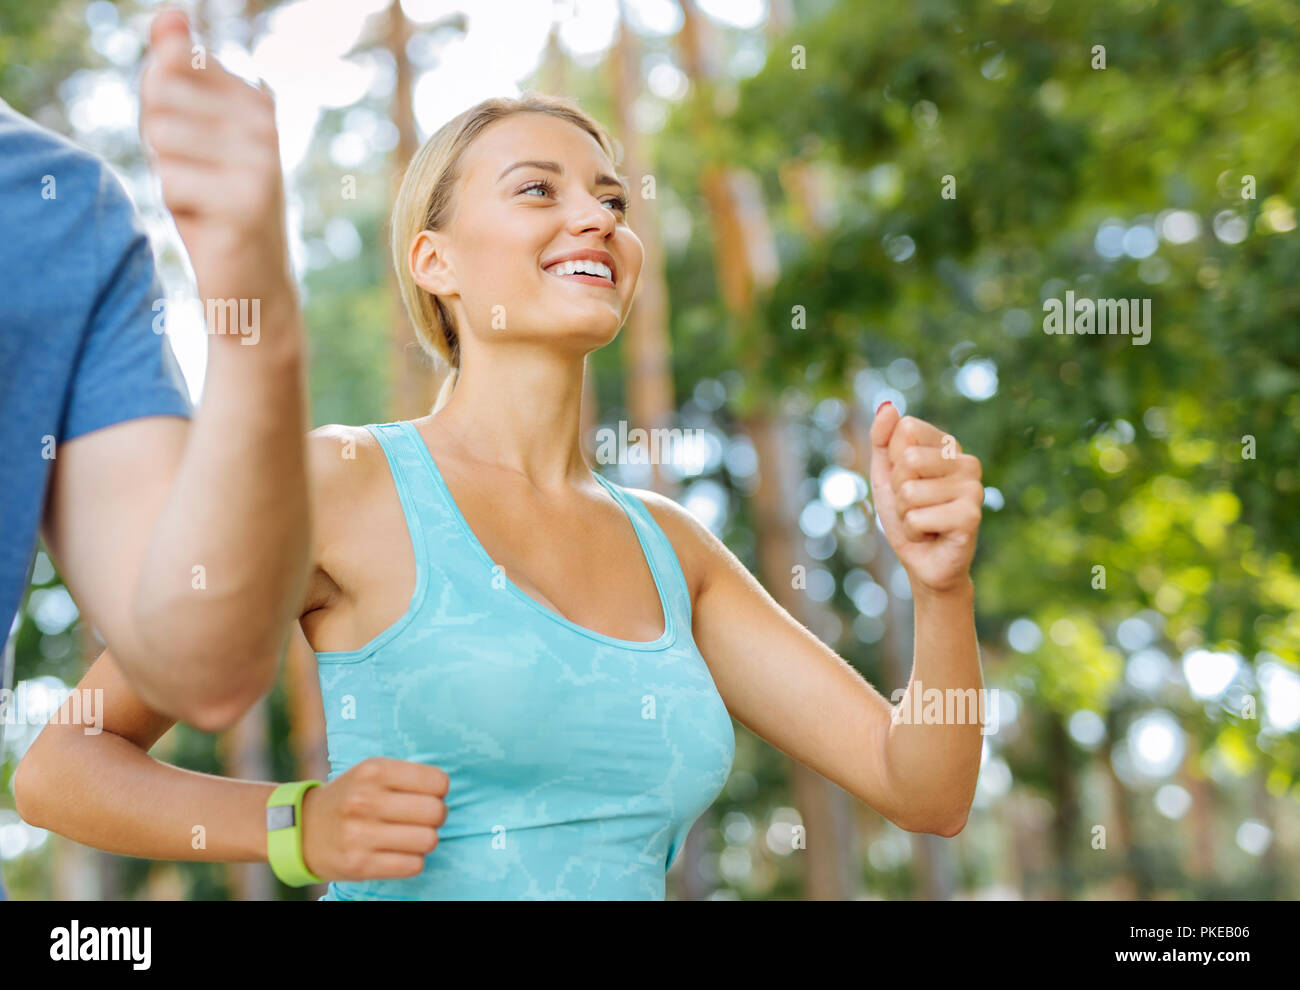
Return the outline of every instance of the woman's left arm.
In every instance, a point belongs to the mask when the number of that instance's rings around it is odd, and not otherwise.
[[[981,696],[982,683],[973,614],[974,589],[969,574],[983,498],[979,461],[962,453],[954,438],[911,416],[901,420],[891,404],[879,410],[872,427],[871,494],[882,528],[910,578],[916,629],[913,671],[899,706],[893,706],[849,664],[786,611],[717,537],[677,504],[657,499],[694,582],[693,635],[729,712],[745,726],[793,758],[843,787],[904,830],[954,836],[964,827],[975,790],[982,749],[981,723],[966,701]],[[921,702],[944,698],[937,720],[932,706]]]

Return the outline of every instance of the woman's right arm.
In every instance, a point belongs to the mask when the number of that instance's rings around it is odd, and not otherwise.
[[[75,707],[71,695],[29,748],[15,773],[14,790],[18,813],[28,823],[54,831],[83,844],[114,853],[154,859],[248,862],[266,859],[265,805],[276,784],[222,778],[183,769],[156,760],[147,752],[175,722],[145,705],[128,685],[115,659],[105,650],[74,690],[87,702]],[[83,716],[81,725],[70,722],[78,707]],[[98,717],[88,725],[87,711]]]
[[[71,695],[24,755],[13,780],[18,813],[27,822],[103,851],[149,859],[233,862],[267,862],[266,802],[278,784],[233,779],[190,771],[154,759],[147,752],[174,722],[145,705],[127,684],[113,657],[105,650],[75,689],[94,700],[93,709],[81,704],[82,722],[73,724],[74,699]],[[437,828],[445,822],[448,779],[442,769],[424,764],[377,757],[362,761],[331,781],[305,792],[303,810],[304,862],[313,873],[327,880],[411,877],[423,870],[425,856],[437,846]]]

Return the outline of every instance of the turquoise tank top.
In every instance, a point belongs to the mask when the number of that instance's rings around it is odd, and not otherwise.
[[[733,723],[692,636],[690,591],[671,543],[640,500],[598,474],[594,475],[628,515],[653,575],[665,621],[664,633],[654,641],[623,641],[577,625],[520,590],[489,557],[455,503],[423,439],[409,421],[367,426],[386,453],[414,548],[417,579],[407,612],[359,650],[316,653],[326,721],[331,780],[367,757],[381,756],[436,765],[449,775],[446,819],[421,874],[411,878],[331,882],[321,900],[501,900],[664,899],[666,875],[695,820],[709,807],[727,780],[734,758]]]

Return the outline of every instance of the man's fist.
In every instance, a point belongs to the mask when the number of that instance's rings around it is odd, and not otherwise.
[[[955,438],[912,416],[901,418],[891,402],[879,406],[872,425],[871,495],[884,532],[914,586],[918,583],[926,590],[941,592],[956,588],[968,581],[984,497],[979,459],[963,453]]]
[[[258,310],[297,314],[297,300],[288,258],[284,216],[284,191],[273,100],[266,88],[256,89],[226,70],[191,38],[188,22],[179,10],[167,10],[156,16],[152,24],[149,53],[140,84],[140,132],[160,180],[164,202],[173,215],[192,262],[201,299],[241,300],[258,301]],[[273,329],[289,321],[269,321]]]
[[[437,830],[445,821],[449,776],[439,768],[425,764],[375,756],[358,763],[332,781],[308,790],[304,795],[302,835],[304,862],[309,870],[323,879],[353,881],[384,878],[410,878],[423,871],[425,858],[437,845]]]

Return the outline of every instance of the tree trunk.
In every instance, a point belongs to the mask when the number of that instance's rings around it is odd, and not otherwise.
[[[1056,712],[1045,710],[1043,714],[1047,739],[1047,757],[1053,797],[1054,814],[1052,826],[1052,836],[1057,866],[1058,897],[1064,899],[1076,899],[1080,889],[1080,879],[1076,864],[1076,848],[1077,837],[1075,825],[1079,817],[1078,779],[1071,761],[1070,742],[1064,722]]]
[[[390,415],[393,420],[406,420],[428,415],[436,396],[435,377],[430,368],[430,360],[417,340],[405,310],[395,272],[390,270],[389,280],[392,315],[391,364],[392,372],[392,391],[390,397]],[[414,70],[407,54],[407,45],[411,37],[411,25],[398,0],[391,0],[387,13],[384,46],[393,60],[395,71],[395,82],[391,115],[398,132],[398,141],[391,154],[390,165],[393,198],[395,199],[407,166],[418,149],[419,141],[413,105]],[[438,385],[447,370],[439,367]]]
[[[759,459],[759,482],[754,498],[760,572],[765,587],[790,614],[825,641],[837,625],[827,607],[799,592],[792,583],[796,565],[806,574],[813,564],[803,548],[798,525],[798,488],[803,476],[803,459],[797,456],[788,424],[761,411],[750,416],[745,425]],[[856,851],[853,838],[851,796],[840,787],[795,760],[790,760],[792,789],[805,829],[806,847],[803,851],[807,900],[840,900],[857,898],[859,885]]]
[[[553,22],[549,31],[540,69],[537,74],[539,89],[544,93],[563,96],[568,95],[567,59],[559,42],[559,19]]]
[[[1206,898],[1221,896],[1209,890],[1216,880],[1216,857],[1214,809],[1215,799],[1212,785],[1192,758],[1185,760],[1179,774],[1181,784],[1190,794],[1192,801],[1188,820],[1189,838],[1188,872],[1193,880],[1197,897]]]
[[[632,204],[630,218],[644,246],[644,260],[634,304],[623,330],[622,350],[626,399],[631,422],[628,428],[671,429],[675,413],[668,320],[668,293],[665,275],[665,263],[656,198],[638,198],[645,178],[653,173],[633,117],[633,106],[640,88],[640,56],[637,38],[622,16],[617,39],[610,53],[609,66],[612,83],[615,126],[621,138],[623,159],[620,167],[626,170]],[[678,494],[678,485],[663,474],[660,464],[653,462],[651,488],[672,498]]]
[[[144,892],[144,899],[151,901],[186,901],[185,888],[180,871],[174,862],[156,862],[150,870]]]
[[[1279,847],[1282,837],[1279,832],[1276,810],[1276,800],[1269,792],[1267,786],[1268,767],[1260,767],[1252,776],[1251,785],[1256,818],[1270,830],[1270,838],[1266,848],[1259,858],[1259,874],[1262,879],[1262,887],[1255,896],[1263,900],[1292,899],[1287,890],[1288,883],[1294,872],[1284,870]]]
[[[1122,873],[1113,886],[1111,896],[1115,899],[1150,899],[1151,889],[1138,847],[1130,792],[1117,773],[1108,749],[1103,762],[1103,769],[1107,778],[1112,812],[1112,827],[1107,829],[1108,859],[1121,864]],[[1119,712],[1112,707],[1107,714],[1107,739],[1113,741],[1120,737]]]
[[[218,744],[225,775],[236,779],[266,781],[271,779],[268,755],[267,699],[263,698],[250,708],[236,724],[220,736]],[[233,900],[248,901],[275,900],[275,877],[266,863],[227,863],[227,874]]]
[[[57,901],[99,901],[104,900],[102,860],[98,851],[61,836],[53,835],[50,840],[54,843],[52,890],[51,899]]]

